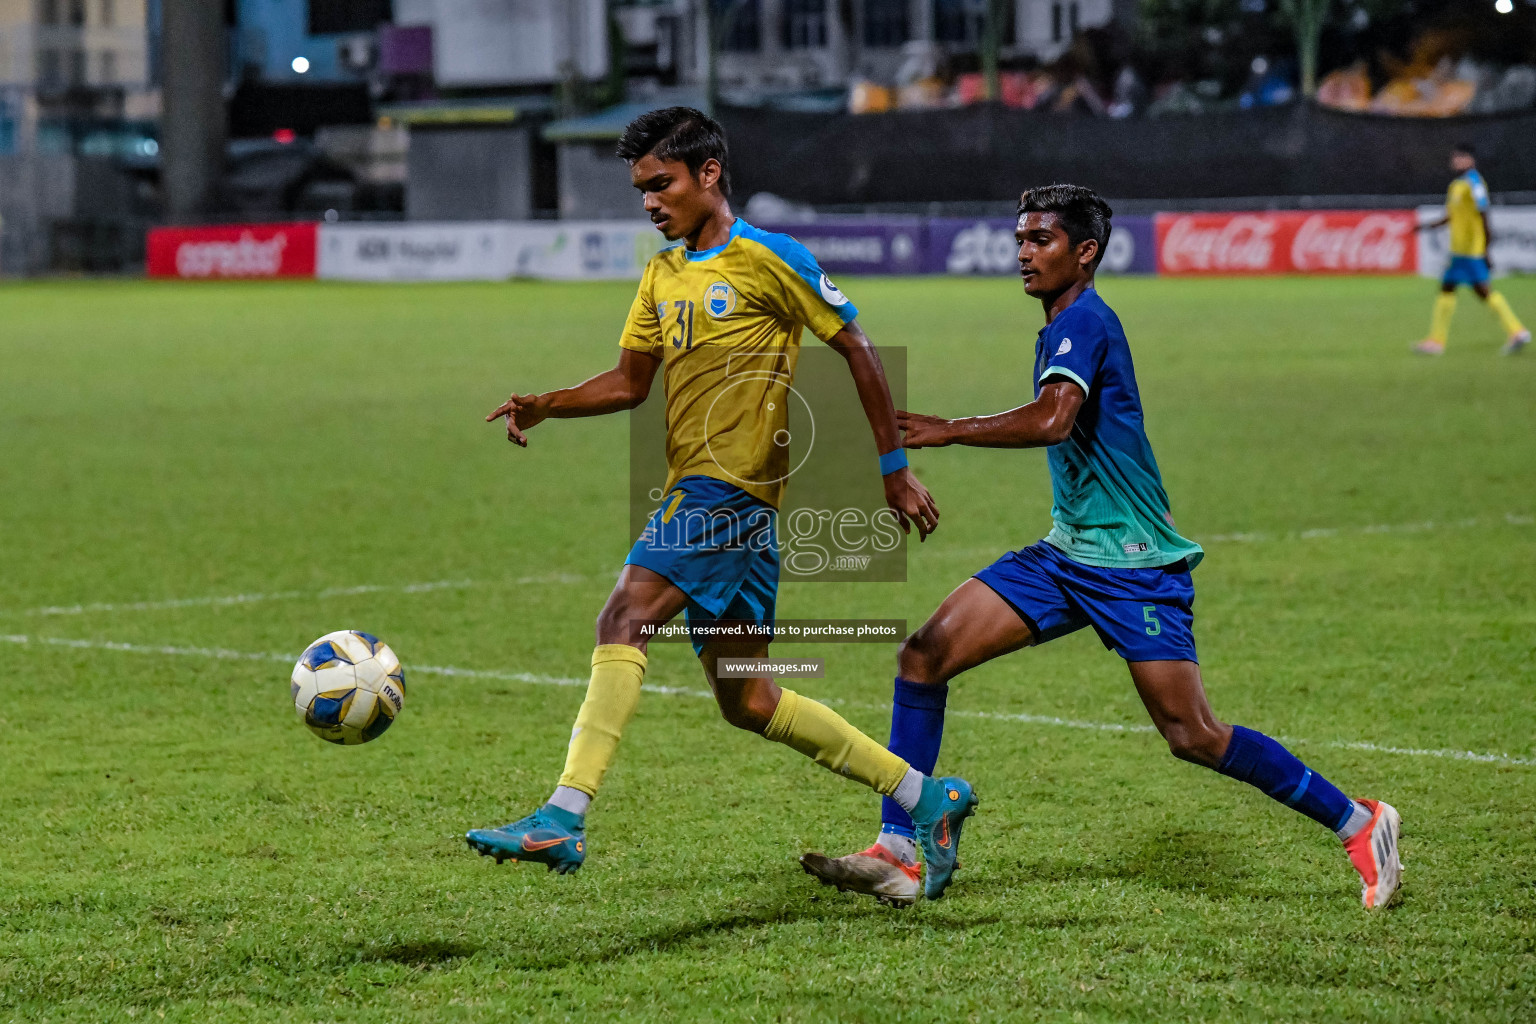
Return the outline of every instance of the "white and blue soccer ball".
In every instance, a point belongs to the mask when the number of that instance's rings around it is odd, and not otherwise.
[[[331,743],[351,745],[366,743],[383,734],[393,723],[403,707],[405,692],[404,671],[394,651],[375,636],[354,629],[329,633],[308,646],[296,665],[291,676],[292,695],[297,713],[312,732]]]

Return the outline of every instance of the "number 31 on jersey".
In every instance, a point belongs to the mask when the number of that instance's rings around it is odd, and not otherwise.
[[[691,350],[693,343],[693,315],[696,304],[690,300],[675,300],[657,302],[657,315],[662,327],[664,344],[669,344],[676,349]]]

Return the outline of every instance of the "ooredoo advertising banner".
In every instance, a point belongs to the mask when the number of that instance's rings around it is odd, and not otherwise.
[[[1158,273],[1165,274],[1340,274],[1359,273],[1412,274],[1417,266],[1414,213],[1406,210],[1344,211],[1158,214],[1155,219]]]
[[[1018,273],[1018,244],[1015,239],[1016,220],[1012,218],[933,218],[928,221],[927,244],[922,268],[925,273],[967,275],[1001,275]],[[1114,218],[1110,237],[1100,268],[1107,273],[1150,274],[1156,271],[1155,241],[1152,217],[1130,215]]]
[[[1508,272],[1536,273],[1536,206],[1495,206],[1488,210],[1492,240],[1488,256],[1494,273],[1501,274]],[[1449,259],[1449,237],[1444,227],[1436,230],[1419,232],[1418,264],[1421,275],[1437,278],[1443,274]],[[1418,209],[1417,213],[1420,223],[1432,223],[1443,218],[1445,213],[1443,206],[1425,206]]]
[[[147,273],[152,277],[195,279],[307,278],[315,276],[317,256],[317,225],[313,223],[251,224],[223,226],[156,228],[149,232],[146,245]]]

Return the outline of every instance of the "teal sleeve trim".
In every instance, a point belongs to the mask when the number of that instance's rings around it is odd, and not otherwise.
[[[1077,374],[1071,370],[1058,365],[1050,365],[1041,375],[1038,381],[1042,382],[1050,376],[1064,376],[1076,383],[1083,389],[1085,396],[1090,393],[1089,385]]]

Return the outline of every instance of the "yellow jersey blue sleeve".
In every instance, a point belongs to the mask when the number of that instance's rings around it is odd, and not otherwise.
[[[655,257],[647,264],[628,315],[620,340],[621,347],[661,358],[663,354],[663,334],[653,292]]]
[[[1486,254],[1487,238],[1483,217],[1490,205],[1487,185],[1475,169],[1455,179],[1448,190],[1446,206],[1450,232],[1450,249],[1453,255],[1482,257]]]
[[[825,274],[809,250],[791,236],[765,231],[739,221],[742,225],[740,239],[767,251],[756,265],[759,272],[757,284],[762,290],[765,303],[781,312],[784,318],[804,326],[823,341],[828,341],[858,316],[858,310]]]

